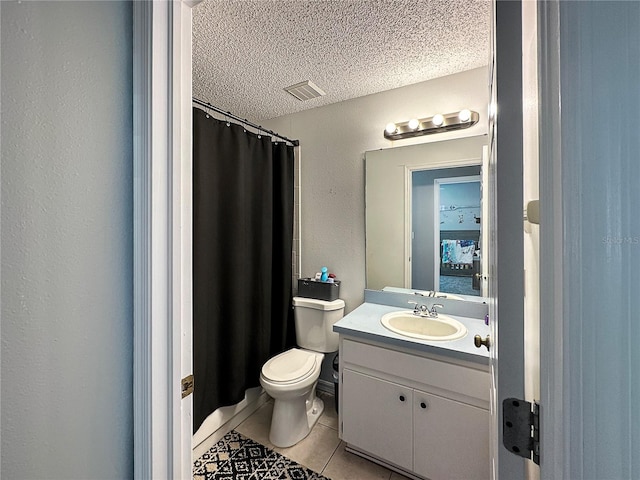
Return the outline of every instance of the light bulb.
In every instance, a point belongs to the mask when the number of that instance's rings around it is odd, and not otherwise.
[[[464,109],[459,112],[459,120],[462,122],[467,122],[469,121],[471,117],[471,113],[470,110],[466,109]]]
[[[439,114],[435,114],[432,119],[432,123],[436,126],[440,126],[443,124],[444,120],[444,119],[443,115]]]
[[[408,126],[410,128],[408,129],[415,130],[419,127],[419,121],[416,119],[412,119],[408,122]]]
[[[393,123],[388,123],[385,128],[385,130],[388,134],[392,134],[396,133],[397,129],[396,125]]]

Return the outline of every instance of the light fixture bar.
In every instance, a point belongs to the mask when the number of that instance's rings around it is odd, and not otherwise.
[[[390,140],[397,140],[414,137],[468,128],[478,123],[480,117],[478,113],[474,111],[465,110],[459,112],[444,114],[438,114],[428,118],[418,119],[416,128],[412,128],[415,124],[415,120],[394,124],[388,124],[384,131],[384,137]]]

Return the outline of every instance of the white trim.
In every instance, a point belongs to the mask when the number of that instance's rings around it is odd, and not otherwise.
[[[191,474],[191,397],[181,400],[180,379],[190,370],[191,302],[191,137],[190,111],[191,99],[191,3],[176,1],[142,1],[133,3],[134,127],[134,465],[134,478],[189,478]]]
[[[179,466],[175,465],[174,472],[182,472],[182,479],[192,475],[192,427],[193,394],[182,400],[179,380],[193,373],[192,354],[192,101],[192,65],[191,48],[192,26],[191,5],[185,2],[173,2],[172,72],[173,94],[172,122],[173,142],[172,182],[171,203],[173,219],[172,226],[173,296],[173,336],[172,340],[173,390],[172,398],[179,400],[173,404],[173,442],[174,456],[179,459]]]
[[[413,193],[412,190],[412,179],[413,171],[417,169],[417,168],[411,166],[405,165],[405,186],[404,190],[405,194],[405,198],[404,205],[405,205],[404,218],[405,231],[404,238],[405,243],[404,248],[404,279],[403,288],[412,288],[412,247],[413,239],[412,210],[413,209],[412,202]]]
[[[483,148],[481,170],[481,184],[482,192],[481,197],[482,201],[481,218],[481,241],[480,245],[481,257],[481,272],[482,276],[481,283],[481,289],[480,293],[482,297],[489,298],[489,289],[488,285],[489,271],[489,255],[490,215],[490,196],[489,187],[490,183],[489,176],[489,146],[485,145]]]
[[[540,104],[539,131],[540,145],[539,158],[540,180],[540,278],[545,279],[540,284],[540,368],[541,418],[544,426],[541,430],[541,478],[567,478],[571,470],[569,463],[570,439],[564,434],[570,431],[567,419],[571,418],[570,385],[564,377],[565,364],[563,352],[565,319],[563,312],[564,259],[565,253],[562,189],[562,151],[561,146],[562,118],[560,106],[560,5],[558,1],[538,3],[538,56]]]
[[[323,379],[319,379],[316,387],[316,391],[318,391],[334,395],[335,385],[331,382]],[[327,405],[325,405],[325,410],[327,407]]]
[[[207,417],[199,428],[193,435],[193,460],[197,459],[216,442],[227,433],[239,425],[253,413],[271,398],[259,387],[255,387],[245,391],[245,398],[240,402],[234,405],[219,408]]]
[[[296,216],[297,232],[294,232],[294,236],[297,235],[296,254],[297,259],[296,268],[294,275],[297,278],[302,278],[302,218],[301,220],[302,202],[301,188],[302,172],[301,147],[299,145],[294,147],[294,173],[297,169],[297,178],[294,178],[294,201],[296,206],[295,211]],[[293,286],[294,290],[298,288],[295,283]]]

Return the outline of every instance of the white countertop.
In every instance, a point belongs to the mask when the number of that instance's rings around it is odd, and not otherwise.
[[[490,332],[490,328],[484,324],[484,320],[448,314],[446,310],[441,312],[459,321],[467,328],[468,332],[466,336],[460,339],[448,341],[430,341],[404,336],[387,329],[382,324],[380,320],[383,315],[387,313],[402,310],[408,310],[393,306],[365,302],[333,325],[333,330],[340,334],[361,338],[420,351],[457,358],[483,364],[489,364],[489,353],[485,347],[477,348],[474,344],[474,336],[479,333],[484,339]]]

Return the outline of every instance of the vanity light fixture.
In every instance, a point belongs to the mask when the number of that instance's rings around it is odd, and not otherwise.
[[[384,137],[390,140],[397,140],[430,134],[439,133],[455,130],[468,128],[479,122],[479,115],[477,112],[464,109],[460,111],[446,114],[437,114],[431,117],[420,119],[413,119],[408,122],[387,124],[384,131]]]
[[[420,124],[419,120],[417,119],[411,119],[408,123],[407,125],[410,130],[416,130],[419,128]]]
[[[397,128],[395,124],[393,123],[388,123],[385,128],[385,132],[389,134],[393,134],[397,132]]]
[[[471,111],[467,109],[464,109],[459,112],[459,120],[462,122],[466,122],[470,121],[471,117]]]

